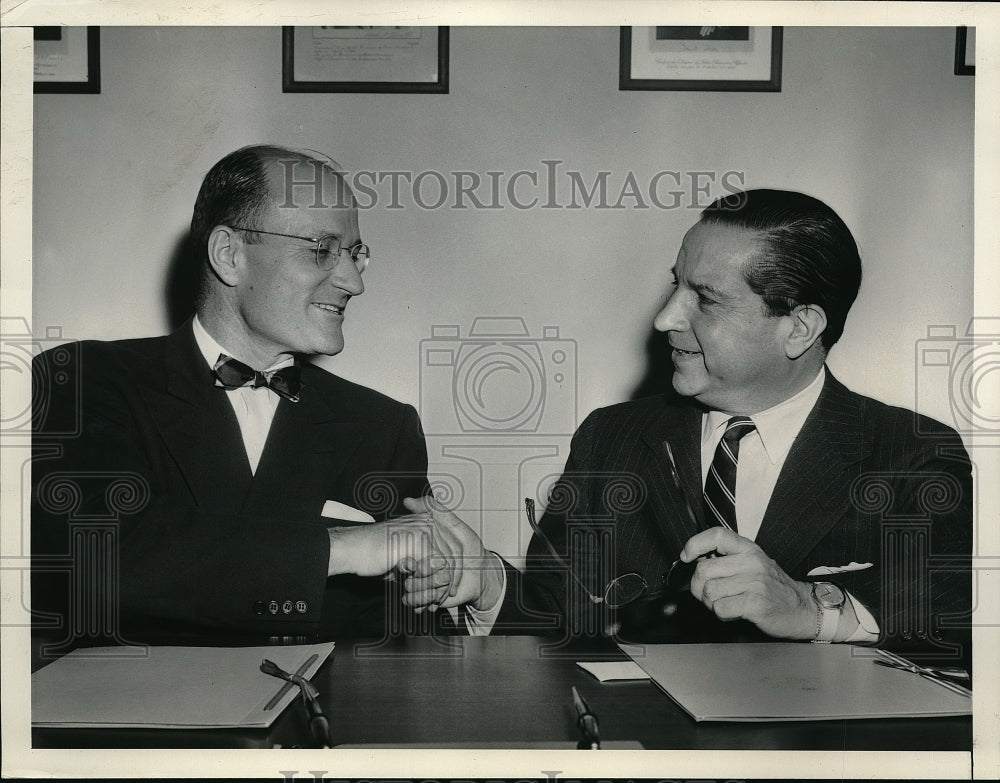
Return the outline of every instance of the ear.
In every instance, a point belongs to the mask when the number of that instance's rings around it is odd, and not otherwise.
[[[218,279],[226,285],[232,287],[239,283],[242,250],[241,241],[235,230],[225,226],[216,226],[208,237],[207,250],[208,262]]]
[[[827,325],[826,315],[822,307],[810,304],[796,306],[787,317],[791,320],[791,329],[786,338],[785,345],[785,352],[789,359],[797,359],[807,352],[812,346],[818,342]]]

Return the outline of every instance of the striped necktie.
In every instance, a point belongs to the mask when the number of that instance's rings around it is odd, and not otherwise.
[[[755,429],[753,422],[746,416],[738,416],[730,419],[726,424],[726,429],[718,445],[706,479],[704,491],[705,510],[708,519],[737,533],[736,504],[736,482],[739,452],[739,442],[742,437]]]

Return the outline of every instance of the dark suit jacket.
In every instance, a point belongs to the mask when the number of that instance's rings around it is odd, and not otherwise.
[[[879,623],[883,644],[923,643],[940,646],[966,639],[971,605],[970,575],[972,486],[969,460],[958,434],[937,422],[850,392],[828,372],[823,391],[786,458],[755,542],[793,579],[836,581],[869,608]],[[565,563],[555,559],[537,534],[531,541],[525,578],[509,570],[510,589],[495,630],[556,629],[572,635],[598,633],[612,621],[650,628],[655,618],[666,634],[679,638],[752,638],[756,631],[747,623],[721,623],[688,596],[669,619],[639,604],[610,618],[605,607],[590,600],[575,581],[566,578],[566,562],[591,594],[599,596],[613,576],[636,571],[653,587],[677,557],[686,540],[704,526],[700,460],[701,408],[684,401],[656,396],[595,411],[576,432],[564,475],[555,487],[539,527]],[[853,563],[872,564],[872,568],[809,578],[809,571],[821,566],[840,567]],[[671,444],[683,492],[673,481],[664,442]],[[697,527],[684,509],[685,494],[699,519]]]
[[[328,526],[341,523],[319,517],[328,498],[370,512],[378,521],[399,512],[402,497],[422,495],[426,486],[427,453],[415,410],[376,392],[341,379],[311,364],[303,364],[301,402],[280,401],[256,474],[251,473],[233,408],[214,381],[197,347],[190,322],[169,337],[63,345],[40,356],[35,365],[32,545],[34,560],[34,608],[64,614],[68,600],[75,605],[64,633],[115,637],[118,622],[135,637],[148,631],[274,634],[381,635],[389,622],[408,622],[414,615],[386,619],[387,607],[397,607],[384,580],[342,576],[327,580]]]

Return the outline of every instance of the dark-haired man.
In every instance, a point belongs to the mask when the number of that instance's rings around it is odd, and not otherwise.
[[[637,400],[593,412],[576,432],[566,468],[528,550],[526,573],[488,570],[453,599],[500,605],[495,631],[553,628],[575,635],[617,628],[634,638],[695,639],[778,639],[933,646],[943,656],[968,654],[972,490],[969,458],[957,434],[943,425],[849,391],[824,367],[827,353],[840,337],[862,278],[857,244],[843,221],[824,203],[801,194],[770,189],[733,194],[711,205],[685,237],[673,268],[668,301],[653,322],[669,338],[675,395]],[[434,510],[444,526],[461,530],[450,513]],[[690,580],[690,593],[674,590]],[[423,585],[414,577],[414,597]]]
[[[169,337],[85,343],[44,353],[36,364],[33,500],[34,608],[55,615],[41,618],[70,644],[82,637],[141,639],[200,634],[380,636],[388,630],[427,630],[399,601],[398,582],[387,582],[382,575],[437,548],[449,551],[438,530],[418,521],[403,525],[383,521],[402,509],[401,498],[425,491],[427,456],[415,409],[335,376],[301,359],[313,354],[336,355],[344,346],[342,326],[350,300],[364,292],[362,277],[370,253],[361,236],[353,196],[332,161],[275,146],[253,146],[228,154],[207,173],[198,195],[190,231],[202,270],[195,316]]]

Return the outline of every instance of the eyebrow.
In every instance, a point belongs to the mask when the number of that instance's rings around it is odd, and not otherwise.
[[[727,299],[731,297],[725,292],[707,283],[692,283],[688,286],[699,294],[709,294],[721,299]],[[675,281],[679,280],[676,271],[676,267],[672,267],[670,271]]]

